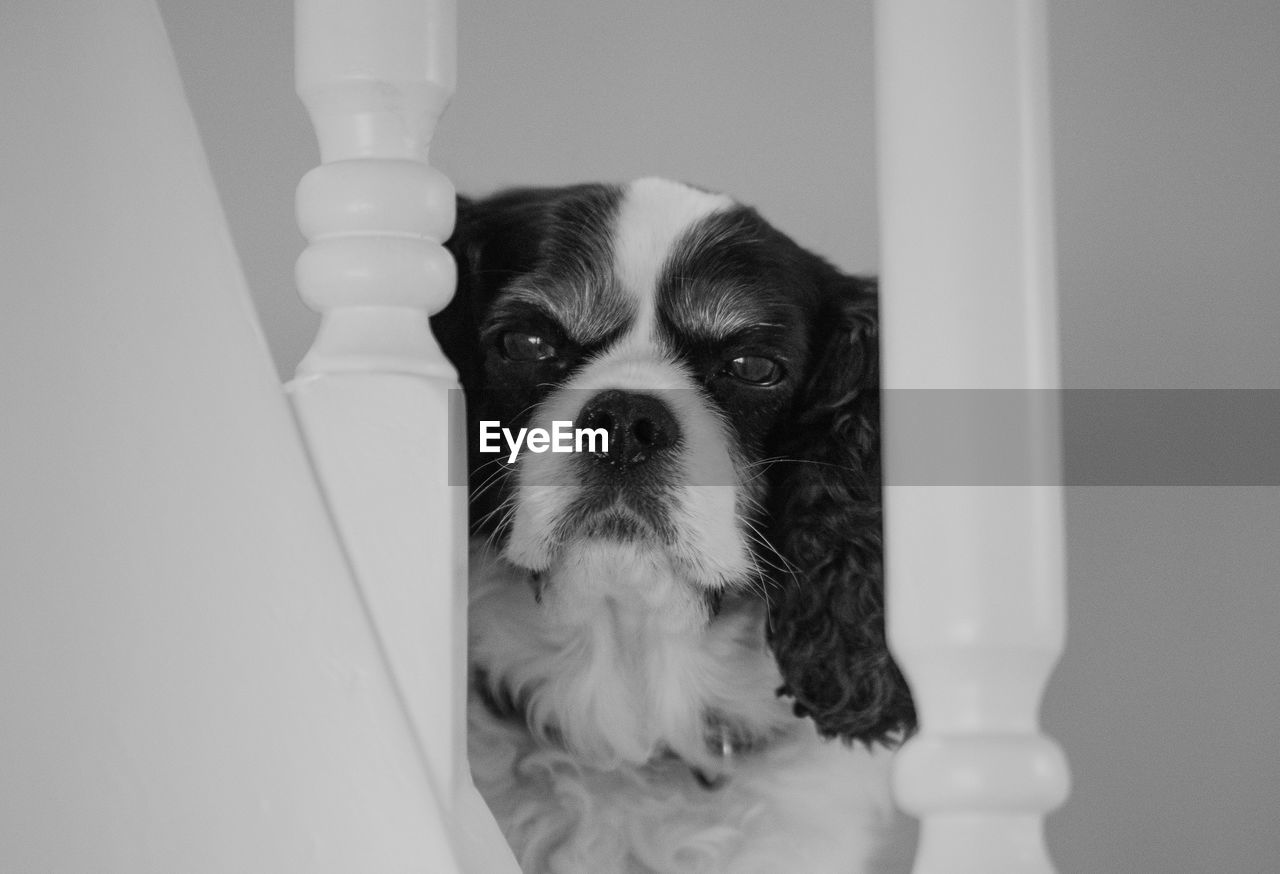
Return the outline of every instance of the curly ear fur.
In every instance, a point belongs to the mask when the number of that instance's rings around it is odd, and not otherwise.
[[[814,366],[781,442],[771,490],[772,541],[790,567],[770,596],[769,639],[785,681],[779,693],[793,697],[796,714],[812,716],[822,734],[870,743],[891,741],[915,728],[915,711],[907,684],[888,651],[885,634],[882,559],[877,316],[875,281],[838,275],[828,280],[826,311],[818,323],[829,327],[817,346]]]

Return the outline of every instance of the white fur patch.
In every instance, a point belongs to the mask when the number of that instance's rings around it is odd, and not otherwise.
[[[646,336],[651,333],[654,321],[657,287],[661,271],[675,243],[692,227],[705,218],[733,207],[735,202],[727,196],[701,191],[679,183],[659,178],[643,178],[629,183],[622,200],[613,239],[615,271],[624,289],[640,302],[633,335]]]
[[[910,822],[894,813],[888,790],[889,753],[820,740],[809,721],[797,720],[774,694],[778,669],[764,645],[759,613],[749,609],[697,630],[671,628],[625,599],[614,600],[614,615],[584,626],[536,604],[519,571],[480,549],[472,557],[470,620],[473,663],[525,701],[529,725],[497,719],[474,694],[470,706],[469,745],[473,777],[526,871],[542,874],[638,874],[642,872],[724,874],[907,872],[913,835]],[[775,737],[765,748],[728,761],[708,761],[700,713],[709,707]],[[690,762],[728,777],[721,787],[708,791],[695,780]],[[683,760],[661,758],[662,749],[675,750]]]

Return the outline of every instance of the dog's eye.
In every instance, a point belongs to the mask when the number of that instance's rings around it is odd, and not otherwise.
[[[558,357],[556,348],[539,335],[516,332],[508,332],[503,335],[501,339],[502,350],[505,357],[510,361],[530,362],[545,361]]]
[[[776,361],[760,356],[741,356],[726,362],[724,372],[743,382],[756,386],[770,386],[779,382],[782,376],[782,368]]]

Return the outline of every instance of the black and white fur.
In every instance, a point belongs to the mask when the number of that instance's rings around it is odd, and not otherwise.
[[[527,872],[733,872],[853,872],[899,870],[904,827],[888,799],[886,747],[914,727],[912,699],[885,646],[881,573],[876,312],[874,282],[842,274],[728,197],[652,177],[627,184],[518,190],[460,203],[452,249],[461,271],[458,295],[433,323],[468,395],[472,505],[470,753],[473,775]],[[607,428],[612,439],[609,453],[486,455],[477,452],[479,419],[545,429],[558,419]]]

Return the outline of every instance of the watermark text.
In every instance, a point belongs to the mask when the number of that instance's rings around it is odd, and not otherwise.
[[[483,453],[498,453],[504,451],[499,438],[509,451],[507,462],[514,464],[522,448],[535,453],[550,451],[554,453],[608,453],[609,432],[603,428],[574,428],[572,420],[553,420],[551,430],[540,428],[520,428],[514,432],[494,420],[481,420],[479,450]]]

